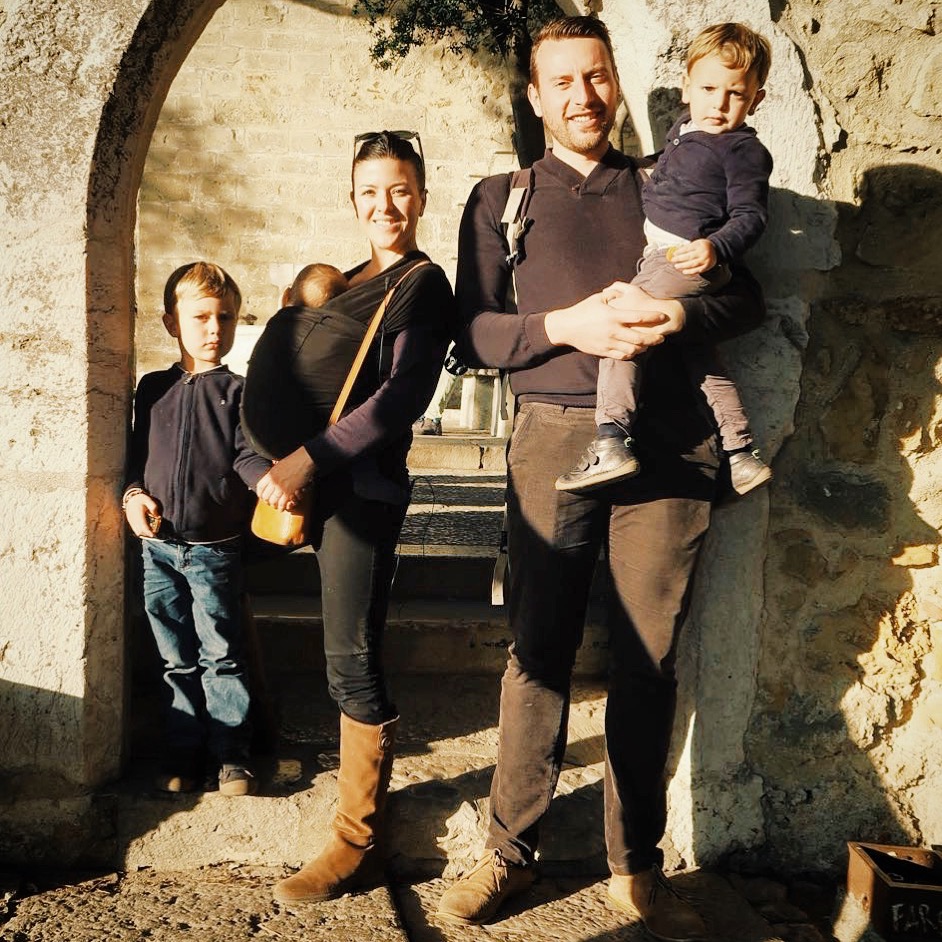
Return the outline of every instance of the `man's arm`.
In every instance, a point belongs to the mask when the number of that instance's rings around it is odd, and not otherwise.
[[[640,328],[663,324],[671,318],[662,310],[620,310],[606,303],[600,292],[566,308],[522,315],[507,310],[506,298],[512,270],[506,259],[508,247],[500,220],[509,190],[509,178],[506,186],[498,186],[498,179],[492,178],[476,184],[466,205],[460,226],[456,290],[460,319],[466,326],[455,342],[460,358],[471,367],[488,366],[511,370],[525,368],[546,360],[562,348],[575,348],[594,355],[624,360],[663,340],[661,333]],[[673,302],[658,302],[662,307]]]
[[[744,266],[733,266],[732,279],[719,293],[670,301],[652,298],[638,286],[617,281],[602,293],[608,304],[628,318],[640,317],[646,311],[663,312],[664,320],[646,325],[636,324],[633,329],[644,338],[643,342],[647,347],[659,342],[649,338],[658,335],[663,339],[674,334],[679,342],[696,343],[714,343],[734,337],[754,329],[764,318],[766,310],[763,294],[759,284]]]
[[[509,175],[505,181],[499,177],[482,180],[473,188],[463,212],[459,230],[456,293],[459,321],[463,326],[456,340],[458,357],[471,367],[522,368],[551,356],[552,345],[546,336],[541,313],[522,316],[507,310],[507,293],[512,277],[511,267],[506,258],[509,249],[500,219],[510,188]]]
[[[702,343],[715,343],[741,335],[757,327],[766,316],[766,305],[761,287],[746,267],[742,265],[732,265],[732,280],[719,292],[681,301],[684,311],[684,326],[678,337],[679,342]]]

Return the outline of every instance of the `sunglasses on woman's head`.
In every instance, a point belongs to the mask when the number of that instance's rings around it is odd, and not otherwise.
[[[354,137],[354,159],[360,146],[378,140],[383,134],[390,135],[407,142],[414,140],[418,143],[418,150],[423,169],[425,165],[423,149],[420,135],[418,131],[400,130],[386,130],[379,132],[366,132],[358,134]]]

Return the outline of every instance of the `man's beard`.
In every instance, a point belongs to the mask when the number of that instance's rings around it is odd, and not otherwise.
[[[548,121],[544,115],[544,122],[553,139],[561,145],[574,153],[585,154],[595,151],[603,142],[607,142],[608,136],[614,125],[615,117],[613,113],[603,117],[601,127],[585,132],[581,132],[570,122],[564,119]]]

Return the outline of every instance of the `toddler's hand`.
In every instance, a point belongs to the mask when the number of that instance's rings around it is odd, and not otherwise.
[[[693,275],[700,274],[709,270],[717,264],[716,250],[712,242],[707,239],[698,239],[685,245],[668,248],[667,259],[684,275]]]

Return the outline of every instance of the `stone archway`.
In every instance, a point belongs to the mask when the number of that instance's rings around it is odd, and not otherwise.
[[[75,834],[92,835],[101,827],[87,792],[119,771],[123,736],[124,666],[124,536],[116,487],[122,475],[131,380],[135,200],[146,148],[164,95],[186,54],[222,0],[138,1],[104,9],[93,22],[83,3],[38,3],[0,15],[0,79],[2,83],[4,250],[3,306],[7,314],[0,343],[5,379],[0,411],[5,429],[3,519],[0,527],[3,639],[0,643],[0,780],[6,823],[0,848],[7,860],[67,860],[87,844]]]
[[[146,154],[162,103],[177,71],[222,0],[195,0],[175,5],[155,3],[145,10],[121,61],[112,92],[102,112],[89,181],[88,198],[87,292],[89,324],[88,349],[90,384],[88,441],[90,466],[100,463],[108,470],[103,500],[112,496],[116,461],[119,481],[124,458],[124,428],[116,441],[113,408],[97,408],[98,404],[117,406],[127,414],[131,371],[134,304],[134,235],[137,193]],[[106,643],[124,636],[123,605],[112,597],[123,590],[123,580],[115,586],[114,574],[123,573],[123,532],[121,528],[87,549],[88,566],[93,582],[108,599],[101,608],[89,600],[89,643],[96,643],[107,620],[96,616],[105,611],[121,620],[104,638]],[[91,691],[106,687],[123,673],[110,657],[88,658],[87,684]],[[88,778],[97,781],[116,771],[119,755],[112,736],[102,736],[95,744],[107,757],[100,772]],[[113,697],[94,700],[107,706],[106,729],[121,731],[124,698],[119,688]],[[112,575],[99,580],[98,573]]]

